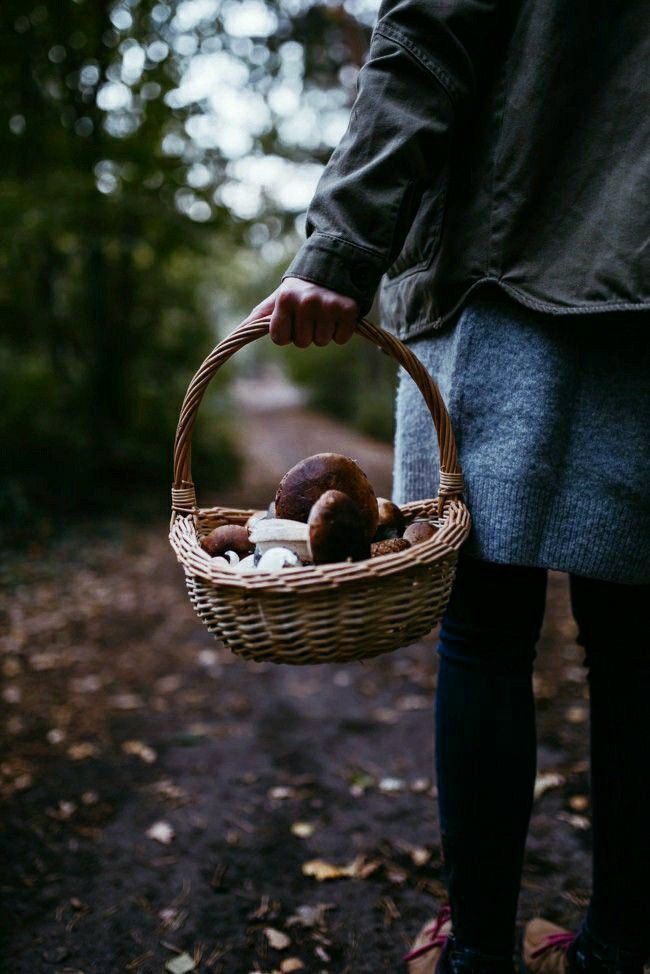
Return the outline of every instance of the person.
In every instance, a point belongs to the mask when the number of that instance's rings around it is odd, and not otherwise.
[[[420,932],[405,959],[411,974],[498,974],[512,970],[517,902],[536,771],[535,713],[531,678],[549,568],[566,572],[589,684],[593,868],[591,900],[579,930],[568,931],[537,916],[526,925],[522,960],[532,974],[640,974],[650,955],[650,828],[650,741],[645,716],[650,684],[646,607],[650,594],[650,391],[648,386],[650,303],[650,5],[643,1],[573,0],[382,0],[346,130],[324,169],[306,215],[306,238],[273,292],[250,315],[270,315],[270,336],[277,345],[350,341],[357,320],[377,301],[382,324],[406,341],[437,379],[453,420],[473,526],[461,555],[439,638],[440,663],[436,703],[436,766],[441,837],[449,901]],[[396,405],[394,500],[435,496],[439,459],[430,420],[411,379],[401,370]]]

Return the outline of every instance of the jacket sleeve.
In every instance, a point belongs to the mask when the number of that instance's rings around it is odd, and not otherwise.
[[[369,310],[382,275],[396,259],[415,216],[425,186],[439,173],[446,162],[452,126],[475,88],[476,72],[490,47],[489,33],[496,31],[498,0],[382,0],[366,60],[358,73],[356,94],[347,129],[322,172],[306,215],[306,239],[283,275],[307,279],[357,300],[361,316]]]

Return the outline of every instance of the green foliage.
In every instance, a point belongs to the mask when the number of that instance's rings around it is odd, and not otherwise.
[[[220,142],[220,90],[182,87],[196,55],[221,58],[229,73],[243,80],[242,143],[239,159],[325,163],[334,145],[309,135],[302,146],[281,106],[291,84],[324,119],[327,104],[339,112],[354,94],[356,72],[366,49],[369,30],[341,6],[265,4],[275,27],[252,38],[226,28],[238,5],[185,3],[173,0],[6,0],[0,8],[0,154],[3,162],[0,178],[0,384],[4,394],[0,420],[0,520],[29,528],[54,514],[122,508],[149,496],[160,510],[167,503],[173,435],[182,396],[190,376],[220,332],[229,329],[277,284],[297,239],[292,208],[264,187],[259,212],[240,216],[227,205],[229,182],[241,199],[249,190],[230,169],[229,145]],[[310,371],[301,355],[303,380],[313,386],[313,403],[377,435],[387,435],[392,419],[386,408],[387,372],[369,370],[368,349],[331,350],[344,381],[330,386],[321,356]],[[202,477],[216,490],[237,475],[238,464],[228,432],[227,380],[231,367],[220,382],[218,410],[206,405],[197,424],[193,454]],[[280,111],[269,111],[271,89],[278,83]]]
[[[97,90],[104,79],[115,78],[123,51],[113,21],[116,4],[97,1],[75,4],[55,0],[32,7],[11,0],[3,5],[1,30],[7,43],[0,64],[0,152],[4,161],[0,189],[0,216],[5,242],[0,253],[0,383],[4,394],[0,422],[0,513],[5,524],[21,523],[29,513],[104,509],[130,503],[129,496],[154,494],[157,504],[168,495],[174,429],[187,380],[213,342],[213,327],[199,293],[215,236],[224,232],[226,216],[223,211],[208,224],[193,222],[176,207],[175,194],[184,174],[178,160],[160,151],[170,114],[160,98],[175,83],[172,69],[153,62],[131,93],[130,111],[108,113],[98,107]],[[198,424],[196,450],[215,486],[237,473],[238,465],[226,431],[226,418]],[[153,2],[142,2],[133,8],[133,31],[147,39]],[[147,101],[145,85],[159,96]]]

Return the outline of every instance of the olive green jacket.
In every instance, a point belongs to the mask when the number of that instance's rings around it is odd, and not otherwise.
[[[650,308],[650,2],[646,0],[382,0],[367,59],[360,70],[348,128],[323,171],[307,213],[305,241],[283,275],[309,279],[355,299],[364,315],[378,293],[384,324],[405,338],[441,326],[480,282],[493,281],[529,307],[558,314]]]

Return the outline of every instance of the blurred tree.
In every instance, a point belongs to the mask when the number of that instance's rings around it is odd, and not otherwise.
[[[0,150],[4,162],[0,190],[0,216],[6,236],[0,256],[0,382],[5,393],[0,428],[3,445],[0,504],[18,514],[35,503],[46,509],[110,506],[119,485],[141,486],[153,483],[166,492],[173,432],[186,380],[211,341],[211,326],[196,289],[215,233],[225,232],[226,210],[207,228],[178,209],[174,195],[184,178],[177,158],[161,150],[170,111],[162,100],[175,81],[165,64],[167,47],[156,33],[153,1],[127,6],[103,1],[30,3],[7,1],[2,8],[3,49],[0,67]],[[223,430],[206,422],[196,450],[204,454],[212,482],[231,476],[238,467]],[[149,45],[150,57],[136,38]]]
[[[230,328],[274,285],[302,236],[301,219],[321,169],[344,130],[377,4],[371,0],[348,0],[345,6],[276,0],[5,0],[0,9],[0,213],[5,237],[0,252],[0,380],[4,394],[0,422],[0,513],[18,518],[27,511],[114,506],[116,494],[149,483],[166,492],[171,442],[180,400],[190,374],[212,342],[212,333]],[[224,390],[221,382],[212,409],[203,409],[194,452],[203,474],[216,486],[238,468],[223,424]],[[353,389],[355,370],[364,370],[365,345],[352,343],[345,365]],[[346,411],[357,418],[374,409],[366,393]],[[310,383],[319,387],[327,369],[312,368]],[[332,398],[323,386],[315,401],[327,406]],[[388,399],[376,409],[393,411]]]

